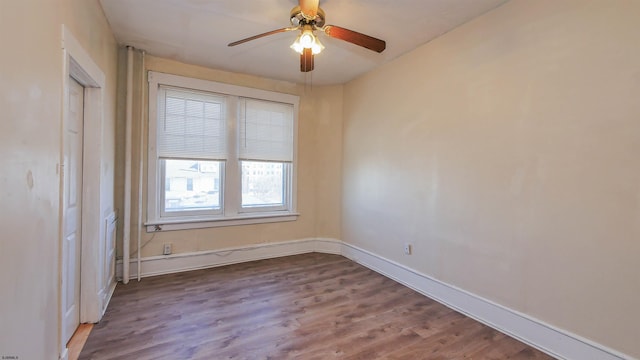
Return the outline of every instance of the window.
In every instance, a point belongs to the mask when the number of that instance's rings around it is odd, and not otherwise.
[[[298,97],[290,95],[153,72],[149,72],[149,138],[148,231],[154,231],[158,226],[164,230],[231,225],[250,223],[295,220],[295,140]]]
[[[293,121],[292,106],[287,104],[244,98],[240,100],[239,113],[239,155],[241,171],[241,207],[243,211],[282,210],[286,208],[289,195],[288,184],[290,165],[293,160]],[[276,174],[270,175],[267,170],[276,170]]]

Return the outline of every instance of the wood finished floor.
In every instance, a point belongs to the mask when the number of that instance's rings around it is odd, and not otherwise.
[[[67,345],[68,351],[68,360],[78,360],[81,351],[94,325],[92,324],[80,324],[70,340]]]
[[[312,253],[155,277],[118,285],[103,320],[93,328],[79,358],[99,360],[114,359],[366,359],[553,359],[518,341],[479,323],[341,256]]]

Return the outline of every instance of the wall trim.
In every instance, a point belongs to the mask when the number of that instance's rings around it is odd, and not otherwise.
[[[140,277],[146,277],[193,270],[208,268],[264,259],[314,252],[341,254],[341,242],[309,238],[282,242],[261,244],[207,251],[184,253],[162,256],[145,257],[141,259],[141,266]],[[131,259],[129,265],[132,276],[138,274],[138,264],[136,259]],[[116,275],[120,280],[122,276],[122,260],[118,260]]]
[[[59,360],[69,360],[69,355],[68,348],[65,346],[62,351],[59,357]]]
[[[101,298],[102,300],[100,306],[100,318],[105,315],[106,310],[111,299],[115,291],[117,284],[116,280],[114,282],[110,284],[106,291],[101,291]]]
[[[459,288],[436,279],[374,253],[336,239],[324,238],[310,238],[298,240],[253,245],[209,251],[143,258],[141,277],[145,277],[227,265],[237,263],[315,252],[341,255],[406,286],[442,304],[559,359],[576,360],[635,360],[632,357],[556,327],[517,311],[503,306]],[[134,258],[130,263],[132,274],[137,274],[137,262]],[[119,277],[122,269],[121,259],[117,266]]]

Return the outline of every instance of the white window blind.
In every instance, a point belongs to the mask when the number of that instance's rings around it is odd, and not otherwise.
[[[245,98],[240,98],[239,141],[238,148],[240,160],[255,160],[293,162],[293,124],[294,120],[293,111],[293,105],[281,103]]]
[[[178,158],[221,160],[227,159],[225,104],[225,98],[214,94],[160,86],[159,107],[158,141],[157,146],[158,156],[162,158]]]

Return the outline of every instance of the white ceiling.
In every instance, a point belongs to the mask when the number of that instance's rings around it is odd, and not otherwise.
[[[320,85],[341,84],[353,79],[403,54],[500,5],[507,0],[320,0],[320,5],[326,14],[326,23],[343,27],[385,40],[387,49],[381,54],[318,33],[326,49],[315,57],[315,70],[306,74],[299,71],[299,55],[288,47],[297,37],[297,32],[285,32],[266,37],[233,47],[227,47],[228,43],[261,33],[290,26],[289,11],[298,4],[297,0],[101,0],[102,6],[118,42],[141,49],[152,55],[223,70],[300,83],[309,82]]]

